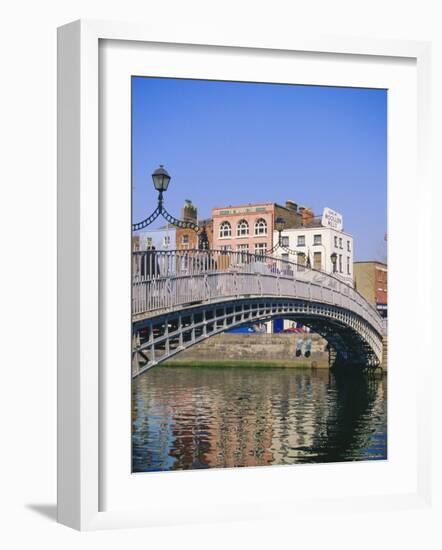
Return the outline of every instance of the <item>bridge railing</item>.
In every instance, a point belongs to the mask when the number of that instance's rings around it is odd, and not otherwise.
[[[244,296],[280,296],[307,299],[348,309],[359,315],[367,321],[382,335],[384,329],[382,319],[374,308],[353,288],[330,274],[313,269],[304,264],[295,263],[285,259],[270,256],[238,251],[202,250],[185,250],[157,251],[133,252],[132,276],[133,280],[132,297],[132,312],[136,315],[174,307],[194,302]]]

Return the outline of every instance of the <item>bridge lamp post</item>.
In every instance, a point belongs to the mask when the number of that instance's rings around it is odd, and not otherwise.
[[[152,177],[153,183],[155,188],[158,192],[158,201],[157,208],[146,218],[140,222],[132,224],[132,231],[140,230],[150,225],[160,215],[171,224],[179,228],[188,229],[192,229],[197,232],[200,228],[197,224],[187,220],[180,220],[169,214],[164,206],[164,201],[163,194],[167,191],[171,178],[171,177],[162,164],[160,167],[153,172]]]
[[[158,203],[161,204],[163,203],[163,193],[167,190],[171,177],[165,169],[162,164],[158,169],[153,172],[152,177],[155,189],[159,192],[158,199]]]
[[[337,253],[333,252],[330,257],[333,267],[333,273],[336,273]]]
[[[282,233],[285,228],[286,224],[285,220],[279,216],[275,220],[275,228],[278,233],[278,241],[273,247],[270,252],[276,251],[279,248],[286,252],[290,255],[297,256],[298,252],[295,250],[290,249],[288,245],[284,245],[282,241]]]
[[[282,248],[282,231],[284,230],[285,226],[285,220],[281,217],[277,217],[275,221],[275,227],[278,232],[278,246]]]

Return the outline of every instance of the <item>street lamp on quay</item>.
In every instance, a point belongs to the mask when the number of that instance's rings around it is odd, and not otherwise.
[[[163,194],[167,191],[171,178],[171,177],[162,164],[158,169],[153,172],[152,177],[153,183],[155,188],[158,192],[158,203],[156,209],[146,218],[140,222],[132,224],[132,231],[138,231],[150,225],[160,215],[171,224],[179,228],[186,229],[191,229],[197,232],[199,231],[199,227],[196,223],[186,220],[180,220],[168,213],[164,206]]]

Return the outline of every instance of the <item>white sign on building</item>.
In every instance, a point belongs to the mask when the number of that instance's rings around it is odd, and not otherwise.
[[[325,227],[329,227],[338,231],[343,231],[343,219],[342,215],[336,212],[331,209],[326,207],[323,211],[322,220],[322,225]]]

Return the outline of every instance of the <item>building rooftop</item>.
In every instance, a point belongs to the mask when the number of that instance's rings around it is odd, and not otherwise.
[[[223,210],[227,209],[244,208],[249,208],[247,207],[253,208],[258,207],[273,206],[277,204],[273,202],[261,202],[259,203],[252,203],[236,205],[228,205],[213,207],[212,210]]]
[[[314,218],[307,220],[306,219],[305,225],[302,226],[305,228],[315,228],[324,227],[322,224],[322,217],[314,217]]]
[[[169,223],[155,228],[150,228],[149,226],[140,230],[135,231],[134,233],[139,234],[150,232],[162,231],[167,230],[172,230],[177,228],[172,224]]]
[[[388,264],[382,261],[378,260],[365,260],[363,261],[355,261],[352,263],[357,264],[378,264],[388,267]]]
[[[342,230],[334,229],[330,227],[322,225],[322,217],[316,217],[309,220],[304,220],[304,225],[300,225],[299,227],[285,228],[284,231],[302,231],[312,229],[330,229],[336,232],[345,236],[353,238],[352,235]]]

